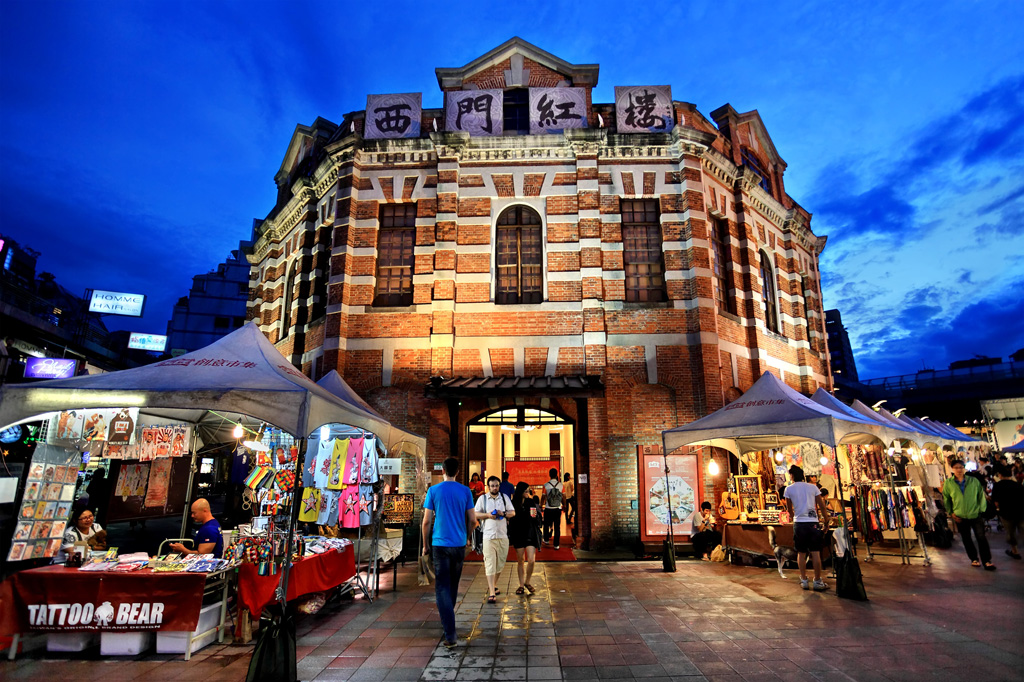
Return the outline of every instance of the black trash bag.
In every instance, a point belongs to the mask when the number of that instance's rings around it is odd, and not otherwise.
[[[294,618],[290,615],[278,603],[267,607],[260,623],[260,628],[245,682],[293,682],[297,681],[296,642],[296,632]]]
[[[838,597],[860,601],[868,601],[858,560],[848,551],[843,557],[834,558],[836,575],[835,588]]]
[[[677,572],[676,560],[674,544],[670,539],[665,539],[663,542],[663,570],[666,572]]]

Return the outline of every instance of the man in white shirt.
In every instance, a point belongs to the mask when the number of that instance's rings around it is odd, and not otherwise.
[[[499,592],[496,588],[497,577],[504,568],[508,554],[509,544],[507,529],[507,519],[516,516],[511,499],[499,491],[501,482],[496,476],[490,476],[487,481],[488,492],[478,497],[475,507],[476,517],[482,526],[483,538],[483,555],[489,591],[487,599],[488,603],[495,603]]]
[[[821,578],[821,564],[820,549],[825,536],[819,525],[819,520],[828,519],[828,510],[817,486],[804,482],[804,473],[801,467],[794,465],[788,470],[793,483],[786,487],[784,495],[790,515],[794,522],[794,542],[801,579],[801,587],[805,590],[810,589],[806,573],[807,554],[811,555],[814,572],[813,590],[818,591],[826,590],[827,586]]]
[[[558,471],[555,467],[549,470],[550,479],[544,486],[544,519],[544,542],[553,542],[553,548],[557,551],[560,547],[561,521],[561,513],[564,496],[564,487],[558,477]]]

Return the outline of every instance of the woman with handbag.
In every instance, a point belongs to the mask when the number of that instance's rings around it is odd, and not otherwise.
[[[530,583],[535,566],[536,554],[541,544],[541,512],[538,498],[526,494],[530,486],[524,482],[519,482],[516,486],[512,499],[515,516],[509,520],[509,537],[510,543],[516,551],[519,585],[515,593],[522,596],[527,591],[532,595],[536,590]]]

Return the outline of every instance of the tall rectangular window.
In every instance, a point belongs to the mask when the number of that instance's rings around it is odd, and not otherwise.
[[[728,228],[728,223],[723,220],[714,220],[711,226],[711,242],[713,253],[713,269],[715,280],[715,294],[720,311],[736,314],[735,300],[730,282],[731,272],[731,253]]]
[[[383,205],[380,210],[380,227],[378,237],[378,246],[375,306],[404,306],[413,305],[413,279],[416,203]]]
[[[759,186],[771,196],[775,196],[772,190],[770,175],[762,165],[757,157],[751,152],[745,148],[741,150],[741,158],[744,165],[748,167],[759,175],[761,179]]]
[[[497,228],[497,251],[496,256],[497,282],[495,302],[499,304],[540,303],[542,299],[542,250],[540,217],[536,212],[526,206],[516,206],[508,209],[499,216]]]
[[[503,96],[504,134],[515,132],[522,134],[528,134],[530,130],[529,119],[529,92],[527,88],[505,89]]]
[[[658,302],[667,300],[664,271],[664,260],[657,202],[653,200],[626,200],[621,202],[622,234],[626,300],[636,302]]]

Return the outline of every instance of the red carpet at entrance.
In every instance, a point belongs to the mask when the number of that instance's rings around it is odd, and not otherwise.
[[[545,546],[539,549],[536,555],[536,562],[567,562],[576,561],[576,558],[571,548],[572,544],[572,539],[564,535],[561,540],[561,547],[557,550],[549,546]],[[474,561],[479,562],[483,562],[483,557],[475,552],[471,551],[467,553],[465,560],[470,562]],[[517,556],[514,548],[510,547],[508,552],[507,563],[514,564],[517,560]]]

